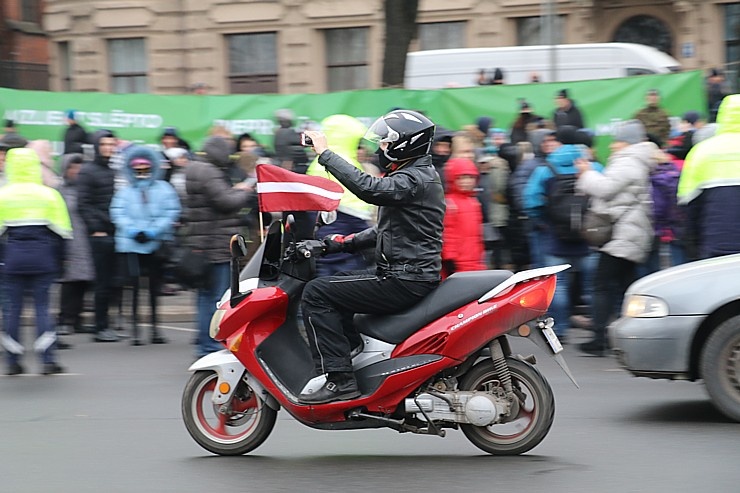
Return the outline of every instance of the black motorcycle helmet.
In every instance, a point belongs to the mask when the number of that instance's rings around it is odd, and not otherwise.
[[[387,148],[380,152],[391,162],[385,167],[389,169],[393,162],[403,161],[424,156],[430,153],[431,145],[434,136],[435,124],[423,115],[415,111],[399,109],[391,112],[377,119],[370,127],[363,138],[376,144],[387,143]]]

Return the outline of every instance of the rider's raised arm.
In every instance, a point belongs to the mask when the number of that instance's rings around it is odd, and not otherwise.
[[[396,205],[406,203],[416,194],[419,183],[417,177],[411,174],[404,173],[400,170],[396,172],[392,172],[381,178],[375,177],[360,170],[337,154],[327,149],[319,157],[319,162],[348,189],[359,198],[368,203],[381,206]]]

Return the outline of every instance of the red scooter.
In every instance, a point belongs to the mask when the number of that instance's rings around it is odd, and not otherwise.
[[[455,273],[414,307],[394,315],[355,315],[355,328],[362,335],[363,347],[351,360],[362,395],[356,399],[315,405],[301,404],[297,395],[321,388],[326,377],[316,375],[309,347],[298,321],[298,309],[304,286],[315,276],[315,259],[323,254],[325,244],[318,240],[296,241],[280,221],[272,224],[261,247],[240,273],[240,259],[247,253],[243,236],[232,237],[231,289],[225,294],[211,322],[210,334],[228,349],[202,357],[189,368],[194,371],[183,392],[182,413],[188,431],[198,444],[214,454],[233,455],[248,453],[263,443],[275,425],[278,410],[283,406],[296,420],[315,429],[344,430],[387,427],[399,431],[445,437],[445,429],[460,429],[473,444],[489,454],[510,455],[525,453],[543,441],[554,420],[554,398],[550,385],[534,366],[535,356],[523,357],[512,353],[507,336],[527,337],[552,355],[575,384],[561,352],[562,347],[552,329],[553,319],[544,317],[556,288],[556,274],[570,267],[566,265],[513,273],[500,270]]]

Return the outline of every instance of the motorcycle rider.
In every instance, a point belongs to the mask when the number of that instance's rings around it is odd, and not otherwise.
[[[376,273],[353,271],[314,279],[307,284],[302,299],[303,316],[313,358],[318,372],[327,374],[327,382],[317,392],[300,394],[299,401],[308,404],[317,404],[340,400],[351,400],[361,395],[354,375],[350,356],[352,349],[343,329],[350,329],[354,313],[390,314],[396,313],[412,306],[437,287],[440,279],[443,219],[445,211],[444,192],[440,178],[432,164],[430,150],[435,128],[434,123],[419,113],[403,109],[392,111],[376,120],[365,135],[366,139],[379,144],[379,163],[387,173],[382,177],[372,177],[327,148],[326,135],[316,131],[306,131],[321,164],[349,190],[365,202],[379,206],[377,226],[349,236],[331,235],[325,238],[326,253],[351,252],[375,245]]]

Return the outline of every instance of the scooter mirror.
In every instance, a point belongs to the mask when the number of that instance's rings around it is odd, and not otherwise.
[[[231,237],[230,244],[230,252],[232,258],[238,258],[243,257],[247,255],[247,248],[245,239],[242,235],[236,234]]]
[[[337,211],[320,211],[317,220],[320,226],[331,224],[337,220]]]
[[[295,223],[295,217],[291,214],[289,214],[286,218],[284,224],[286,233],[287,232],[292,233]]]

